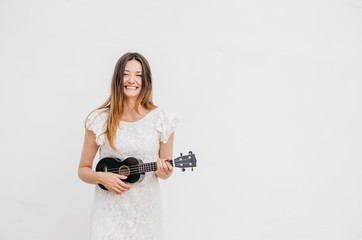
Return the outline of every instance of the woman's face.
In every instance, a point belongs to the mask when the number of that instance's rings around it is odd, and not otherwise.
[[[140,93],[142,86],[142,65],[136,60],[131,60],[126,63],[126,64],[124,72],[124,76],[123,80],[124,86],[124,93],[127,98],[133,98],[137,97]]]

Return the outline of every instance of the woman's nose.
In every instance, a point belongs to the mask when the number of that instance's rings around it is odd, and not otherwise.
[[[135,77],[132,75],[130,75],[128,79],[129,84],[130,83],[134,83],[135,81]]]

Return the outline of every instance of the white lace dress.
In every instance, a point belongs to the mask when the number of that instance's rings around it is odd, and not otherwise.
[[[123,194],[118,195],[102,189],[96,184],[92,211],[91,240],[114,240],[163,239],[162,210],[160,192],[158,179],[153,172],[147,172],[142,182],[131,184],[131,189]],[[170,112],[157,108],[150,112],[140,120],[135,122],[127,122],[121,121],[115,141],[115,146],[118,148],[119,152],[114,151],[110,146],[106,134],[100,135],[105,131],[108,114],[108,110],[98,110],[92,113],[86,121],[86,127],[94,132],[96,136],[96,143],[100,146],[99,151],[99,159],[106,157],[116,157],[122,159],[129,157],[135,157],[140,159],[144,162],[155,162],[159,157],[159,142],[166,142],[178,123],[178,119]],[[96,166],[97,162],[93,164]]]

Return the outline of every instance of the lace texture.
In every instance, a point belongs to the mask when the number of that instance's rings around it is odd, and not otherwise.
[[[159,184],[158,179],[154,172],[147,172],[142,182],[135,183],[131,184],[131,189],[123,194],[118,195],[102,189],[96,184],[92,211],[91,240],[126,240],[130,239],[135,240],[156,240],[164,239],[162,219],[162,208]],[[96,137],[96,141],[99,146],[99,159],[106,157],[116,157],[122,159],[129,157],[135,157],[140,159],[144,162],[155,162],[159,157],[158,153],[160,141],[166,142],[178,123],[178,119],[170,112],[156,108],[140,120],[135,122],[125,122],[121,121],[115,140],[115,144],[119,152],[114,151],[110,146],[107,138],[105,134],[101,135],[105,130],[108,112],[98,110],[91,114],[87,121],[86,127],[95,133]]]
[[[159,120],[157,126],[157,130],[159,131],[160,135],[160,142],[167,143],[168,139],[171,134],[175,129],[178,124],[178,119],[173,116],[175,116],[174,113],[167,111],[160,111],[159,114]]]
[[[108,117],[108,112],[99,110],[94,110],[96,111],[92,112],[86,120],[86,128],[94,132],[96,136],[96,142],[99,147],[105,143],[106,135],[101,133],[105,132],[106,128],[106,124]]]

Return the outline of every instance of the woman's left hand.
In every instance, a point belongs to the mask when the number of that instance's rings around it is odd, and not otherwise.
[[[173,171],[173,168],[170,163],[165,161],[166,160],[171,160],[170,156],[169,158],[165,159],[161,159],[160,157],[157,161],[157,171],[155,172],[156,176],[160,178],[165,180],[166,179],[170,177]]]

